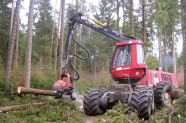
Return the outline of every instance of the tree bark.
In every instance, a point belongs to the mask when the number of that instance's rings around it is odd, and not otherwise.
[[[115,0],[117,1],[117,7],[116,11],[117,17],[117,30],[119,33],[119,0]]]
[[[36,103],[21,105],[16,105],[10,106],[0,107],[0,113],[3,112],[12,111],[13,110],[22,109],[34,106],[41,106],[45,104],[41,102],[40,103]]]
[[[174,32],[174,27],[172,25],[172,32],[171,30],[172,34],[172,50],[173,64],[173,71],[175,75],[176,73],[176,62],[175,49],[175,45]]]
[[[19,17],[18,19],[17,30],[16,43],[15,56],[15,69],[17,69],[18,65],[18,52],[19,38]]]
[[[182,23],[182,28],[183,42],[183,52],[184,66],[184,94],[186,94],[186,0],[181,0],[181,9]]]
[[[158,44],[159,52],[159,56],[160,68],[162,64],[161,51],[161,30],[159,26],[158,28]]]
[[[125,17],[125,0],[121,1],[123,2],[123,7],[122,5],[123,11],[123,34],[126,34],[126,27],[125,20],[126,22]]]
[[[14,0],[12,0],[12,8],[11,21],[10,30],[10,34],[9,43],[11,39],[12,28],[13,24],[14,12]]]
[[[145,8],[146,4],[146,0],[142,0],[142,21],[143,35],[143,42],[146,43],[146,23],[145,25],[146,19],[146,9]]]
[[[8,55],[6,67],[5,83],[5,90],[8,90],[9,88],[9,84],[8,82],[10,77],[11,69],[12,59],[14,47],[16,29],[19,15],[20,13],[21,4],[21,0],[17,0],[15,14],[14,18],[12,31],[11,35],[11,39],[9,43],[8,50]]]
[[[52,35],[51,45],[50,50],[50,57],[51,67],[52,65],[52,60],[51,58],[52,56],[53,44],[54,40],[53,42],[54,34],[55,29],[54,31],[55,25],[55,20],[56,10],[57,0],[56,1],[55,6],[54,17],[53,22]]]
[[[133,0],[130,0],[130,14],[129,12],[130,16],[130,28],[131,36],[135,37],[134,36],[134,24],[133,11]]]
[[[56,96],[57,94],[55,92],[46,90],[43,90],[30,88],[18,87],[17,92],[19,94],[30,94],[43,95],[52,96]]]
[[[62,4],[61,20],[61,26],[60,39],[59,54],[59,70],[58,68],[59,72],[58,71],[59,75],[58,73],[58,78],[59,80],[62,72],[63,58],[63,44],[64,40],[63,42],[64,38],[64,22],[65,8],[65,0],[61,0]]]
[[[167,36],[166,31],[166,25],[164,31],[165,31],[164,34],[164,69],[165,67],[164,71],[167,72],[168,72],[167,61],[167,39],[166,34]]]
[[[34,8],[34,4],[35,0],[30,0],[30,4],[28,18],[28,26],[27,33],[26,44],[25,59],[25,63],[24,78],[24,83],[26,88],[30,88],[30,76],[31,60],[32,44],[32,32],[33,20]]]
[[[59,13],[58,24],[57,33],[57,37],[55,42],[54,55],[54,72],[56,72],[57,66],[57,61],[58,47],[58,42],[59,36],[60,22],[60,16],[61,18],[60,14],[61,16],[61,11],[62,7],[61,6],[61,1],[60,3],[60,8]]]

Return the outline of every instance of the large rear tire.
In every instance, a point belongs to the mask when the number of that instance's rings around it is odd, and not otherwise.
[[[99,106],[99,100],[102,95],[106,92],[109,91],[105,88],[99,88],[101,89],[97,88],[89,88],[91,89],[87,89],[87,91],[85,93],[83,101],[84,112],[88,115],[92,115],[93,116],[102,114],[106,111],[104,110],[102,110]]]
[[[155,101],[155,105],[156,103],[157,108],[163,108],[161,107],[171,106],[172,102],[171,93],[173,87],[171,83],[169,82],[160,82],[159,84],[158,82],[154,90]]]
[[[147,120],[149,119],[152,112],[153,112],[152,107],[153,109],[153,96],[151,92],[152,92],[152,88],[151,88],[144,86],[137,86],[132,93],[131,100],[131,105],[130,103],[131,108],[133,111],[137,110],[138,116],[138,117],[142,119],[143,117],[146,121]]]

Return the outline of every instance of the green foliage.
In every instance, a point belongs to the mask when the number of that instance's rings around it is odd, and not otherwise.
[[[34,55],[32,60],[33,60],[36,64],[40,57],[40,62],[46,64],[48,64],[49,59],[51,39],[52,33],[52,29],[53,23],[51,14],[52,8],[51,3],[50,5],[50,0],[41,0],[39,1],[38,2],[38,16],[37,14],[35,15],[38,19],[38,21],[34,24],[35,26],[35,36],[33,38],[33,54],[31,55]]]
[[[120,102],[120,101],[111,109],[107,110],[106,115],[108,115],[112,117],[113,118],[112,122],[115,123],[124,123],[137,122],[139,121],[138,118],[137,114],[133,112],[130,111],[130,107],[126,106],[128,105]]]
[[[57,74],[54,72],[49,71],[45,70],[45,72],[41,72],[33,71],[32,70],[30,79],[31,87],[31,88],[35,88],[47,90],[52,90],[53,85],[57,80]]]
[[[30,107],[25,109],[19,110],[9,111],[9,113],[7,114],[3,114],[0,118],[0,122],[42,122],[67,122],[68,120],[69,114],[70,114],[76,110],[75,102],[74,101],[64,100],[55,100],[51,98],[41,96],[36,96],[32,95],[28,96],[17,97],[13,100],[2,103],[2,99],[4,102],[5,98],[4,97],[0,99],[1,102],[0,105],[5,105],[6,102],[6,105],[19,104],[19,105],[22,104],[31,103],[42,102],[45,104],[42,106],[38,106]],[[75,113],[77,114],[73,114],[70,116],[70,120],[73,121],[82,121],[82,118],[78,116],[79,112]]]
[[[9,4],[13,1],[11,0],[2,0],[4,1],[0,1],[0,56],[4,59],[8,58],[7,57],[7,53],[9,38],[10,23],[11,19],[11,10],[8,6],[8,4]]]
[[[159,64],[159,60],[156,58],[152,56],[148,56],[147,61],[146,59],[146,63],[147,65],[149,70],[155,70],[156,66],[160,65]]]

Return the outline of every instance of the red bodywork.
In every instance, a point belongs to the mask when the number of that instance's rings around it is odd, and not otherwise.
[[[138,85],[146,85],[151,87],[154,85],[156,85],[156,83],[164,81],[169,82],[170,82],[176,87],[178,87],[178,83],[177,83],[175,74],[171,73],[163,72],[160,71],[146,70],[148,68],[147,67],[144,61],[144,59],[142,63],[138,63],[139,58],[140,57],[136,55],[140,55],[137,53],[141,51],[136,49],[138,44],[143,46],[143,42],[138,40],[129,40],[131,41],[127,41],[116,44],[116,48],[114,52],[112,61],[111,66],[111,70],[112,78],[115,80],[128,79],[129,76],[132,81],[135,79],[133,78],[140,80],[138,83]],[[117,59],[116,56],[117,48],[118,50],[120,46],[124,46],[125,45],[130,45],[132,49],[131,50],[131,63],[128,65],[118,66],[114,68],[114,60]],[[146,71],[146,73],[144,72]]]
[[[152,87],[158,83],[161,82],[165,81],[167,82],[171,82],[173,86],[174,85],[176,87],[178,87],[178,85],[175,74],[171,73],[163,72],[157,70],[155,71],[151,70],[147,70],[146,72],[146,76],[139,81],[138,84],[139,85],[146,85]]]
[[[61,80],[58,80],[53,86],[53,88],[59,88],[63,86],[68,87],[72,86],[72,84],[70,84],[70,75],[68,74],[61,74]],[[68,82],[66,82],[62,79],[65,77],[67,77]]]
[[[112,62],[112,66],[111,73],[114,80],[120,78],[128,78],[128,76],[137,78],[141,78],[142,77],[144,73],[144,69],[148,68],[147,67],[145,63],[141,64],[138,64],[137,61],[137,45],[135,44],[141,44],[143,47],[143,42],[138,40],[130,40],[132,41],[127,41],[116,44],[116,49],[115,49],[113,58]],[[118,68],[113,68],[113,64],[116,53],[118,46],[122,46],[124,45],[130,45],[132,46],[132,50],[131,52],[132,56],[131,60],[131,64],[126,66],[116,67]]]

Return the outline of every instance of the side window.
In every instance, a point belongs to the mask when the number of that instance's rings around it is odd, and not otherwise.
[[[144,62],[144,50],[142,45],[141,44],[137,44],[137,63],[139,64],[143,64]]]

